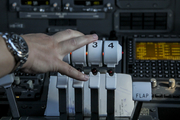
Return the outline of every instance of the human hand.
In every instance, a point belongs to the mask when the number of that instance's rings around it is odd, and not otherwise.
[[[22,35],[22,36],[26,41],[28,45],[29,49],[29,56],[26,63],[22,66],[22,71],[29,73],[36,73],[55,72],[59,72],[70,77],[80,80],[84,81],[89,79],[90,78],[86,75],[80,72],[62,60],[64,56],[73,51],[85,45],[95,41],[98,40],[98,36],[96,34],[90,35],[85,35],[80,32],[68,29],[68,30],[63,31],[55,34],[51,36],[49,36],[45,34],[40,33],[36,34],[30,34]]]

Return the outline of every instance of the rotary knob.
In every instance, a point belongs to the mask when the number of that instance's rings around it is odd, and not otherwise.
[[[33,81],[32,80],[28,80],[27,82],[28,86],[28,88],[32,90],[34,88]]]
[[[53,3],[53,7],[56,8],[58,5],[58,3]]]
[[[20,83],[20,77],[18,76],[17,75],[14,79],[14,84],[19,85]]]
[[[176,84],[176,82],[174,78],[170,78],[169,81],[169,86],[170,88],[174,88]]]
[[[14,9],[17,5],[17,3],[15,1],[13,4],[12,2],[12,6]]]
[[[157,80],[155,78],[151,78],[151,84],[152,88],[158,87],[157,86]]]

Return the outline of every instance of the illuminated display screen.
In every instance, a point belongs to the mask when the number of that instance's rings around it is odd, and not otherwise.
[[[136,50],[136,56],[135,56],[137,60],[180,60],[180,43],[176,42],[136,42],[136,47],[135,52]]]
[[[91,6],[98,5],[103,5],[103,0],[74,0],[74,4],[77,5]]]
[[[38,6],[43,5],[49,5],[49,3],[50,5],[49,0],[21,0],[21,4],[24,5]]]

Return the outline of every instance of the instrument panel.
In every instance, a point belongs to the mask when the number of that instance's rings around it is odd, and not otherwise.
[[[74,55],[70,55],[70,65],[82,70],[86,74],[92,73],[96,75],[98,70],[101,74],[108,73],[127,74],[131,76],[133,82],[151,82],[152,84],[152,101],[145,103],[140,115],[139,119],[144,119],[149,118],[153,119],[158,118],[161,113],[157,111],[163,111],[163,108],[176,107],[170,103],[174,102],[180,109],[179,103],[180,97],[179,93],[180,83],[180,23],[179,21],[180,17],[179,13],[180,4],[180,0],[1,0],[0,9],[1,7],[0,16],[0,32],[14,32],[18,34],[37,33],[44,33],[50,35],[63,30],[70,29],[77,30],[85,34],[92,34],[96,33],[102,43],[102,48],[99,48],[99,44],[93,43],[92,46],[89,46],[83,49],[85,52],[86,66],[78,65],[74,62]],[[21,82],[17,84],[18,79],[13,85],[13,88],[21,115],[26,116],[44,116],[45,111],[47,106],[50,78],[57,77],[57,73],[48,73],[33,75],[20,72],[14,74],[19,77]],[[114,41],[115,41],[122,46],[122,51],[118,52],[117,56],[122,56],[122,58],[115,66],[110,68],[104,56],[104,51],[108,52],[113,55],[117,52],[110,52],[110,50],[105,51],[104,46],[105,41],[112,41],[105,46],[109,48],[114,48],[114,44],[109,44]],[[93,58],[89,58],[88,54],[92,53],[88,51],[94,49],[92,48],[98,44],[98,52],[93,53],[101,53],[101,64],[91,65],[91,64],[88,59],[97,60]],[[0,87],[0,106],[4,106],[6,107],[5,111],[9,110],[6,94],[4,89]],[[120,101],[115,104],[121,104],[118,109],[121,113],[126,112],[119,110],[123,107],[125,100]],[[11,115],[8,112],[2,112],[1,117]],[[106,110],[100,105],[101,110]],[[111,57],[105,57],[110,60]],[[121,114],[116,111],[117,115]],[[171,81],[173,78],[173,86]],[[150,81],[155,81],[154,84]],[[106,92],[100,91],[104,94]],[[95,93],[96,96],[97,91]]]

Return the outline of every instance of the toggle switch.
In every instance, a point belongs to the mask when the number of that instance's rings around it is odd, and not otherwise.
[[[74,79],[73,80],[73,86],[72,84],[73,88],[83,88],[84,82],[85,81],[81,81]],[[84,73],[83,71],[82,73]]]
[[[75,101],[74,100],[75,104],[75,119],[78,120],[83,120],[83,108],[84,110],[83,105],[84,107],[83,98],[84,100],[83,96],[84,92],[83,94],[84,82],[85,81],[81,81],[74,79],[73,80],[73,85],[72,85],[74,89],[75,97],[74,95]]]
[[[39,74],[38,73],[37,78],[40,82],[43,82],[44,80],[44,75],[43,74]]]
[[[155,78],[151,78],[151,84],[152,88],[158,87],[157,86],[157,80]]]
[[[103,44],[101,40],[98,40],[98,41],[91,43],[88,45],[88,64],[89,66],[94,65],[99,65],[101,68],[102,64],[102,44]]]
[[[104,64],[108,66],[106,67],[115,67],[115,65],[117,65],[122,58],[122,49],[121,45],[119,45],[118,41],[104,41]]]
[[[171,88],[175,88],[176,82],[174,78],[170,78],[169,81],[169,87]]]
[[[91,72],[89,74],[90,79],[89,80],[89,88],[98,89],[100,86],[100,72],[96,72],[98,73],[95,75]]]
[[[69,64],[70,64],[70,54],[67,54],[63,59],[63,61]]]
[[[20,77],[19,76],[15,76],[14,80],[14,84],[17,85],[21,84],[20,83]]]
[[[27,82],[28,86],[29,89],[33,89],[34,88],[33,81],[32,80],[28,80]]]
[[[67,115],[66,111],[67,113],[67,106],[66,108],[67,101],[67,97],[66,99],[67,94],[65,93],[67,93],[67,89],[69,77],[65,76],[67,75],[63,75],[59,73],[58,73],[57,77],[57,81],[56,88],[60,89],[58,90],[59,94],[59,107],[60,119],[67,120]]]
[[[78,81],[80,80],[73,79],[73,88],[83,88],[83,86],[84,82],[82,81]]]
[[[89,82],[89,87],[91,90],[90,95],[91,93],[91,104],[90,102],[91,108],[91,120],[92,120],[96,119],[95,120],[99,118],[99,98],[100,94],[99,96],[100,82],[100,72],[97,72],[99,71],[95,68],[93,68],[91,72],[89,74],[90,77]]]
[[[11,108],[12,119],[19,119],[20,117],[19,111],[18,108],[15,97],[13,92],[12,85],[13,81],[14,83],[14,74],[12,73],[13,74],[9,74],[1,78],[0,79],[0,87],[4,87],[6,92],[7,97],[9,104],[10,110]]]
[[[83,65],[84,67],[87,66],[86,61],[86,46],[84,46],[72,52],[71,58],[72,60],[72,64],[73,66],[78,65]]]
[[[105,86],[107,90],[115,90],[116,89],[117,81],[117,75],[118,74],[114,73],[113,76],[109,75],[109,73],[106,73],[105,80],[106,81]]]
[[[67,87],[68,82],[69,78],[68,76],[60,74],[59,72],[57,78],[57,83],[56,87],[62,89],[66,89]]]

